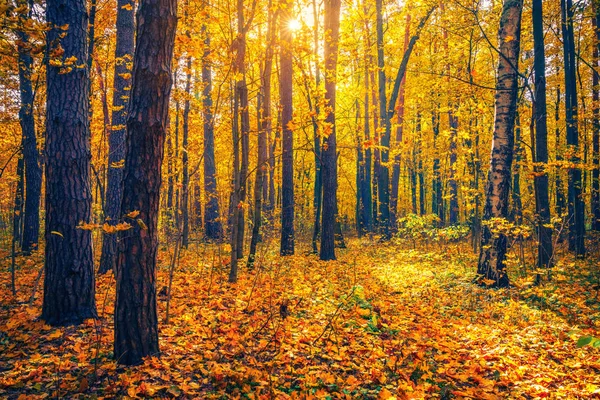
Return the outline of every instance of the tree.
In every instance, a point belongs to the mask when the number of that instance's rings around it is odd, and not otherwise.
[[[534,181],[536,204],[538,239],[538,268],[544,268],[549,267],[553,256],[552,228],[548,226],[550,222],[550,207],[548,189],[548,174],[543,170],[548,161],[547,124],[545,60],[542,0],[533,0],[532,7],[533,32],[534,40],[534,61],[535,87],[533,117],[535,125],[535,176]]]
[[[270,136],[272,128],[271,117],[271,81],[273,62],[273,48],[275,40],[275,30],[276,20],[278,13],[271,11],[271,2],[269,0],[267,30],[267,43],[263,68],[261,75],[261,92],[259,98],[259,114],[258,119],[259,127],[257,153],[257,166],[254,193],[254,214],[252,235],[247,265],[250,270],[254,266],[256,251],[260,236],[260,230],[262,223],[262,206],[267,194],[265,190],[266,174],[268,166],[267,153],[267,138]]]
[[[163,153],[168,121],[169,100],[172,81],[171,69],[177,18],[177,0],[141,0],[137,14],[136,43],[134,56],[131,95],[127,120],[127,131],[125,165],[123,176],[123,195],[121,209],[133,227],[123,234],[120,241],[117,268],[117,288],[116,292],[114,356],[118,363],[132,365],[140,363],[143,357],[159,352],[156,300],[156,261],[158,246],[158,215]]]
[[[593,214],[592,228],[596,231],[600,231],[600,86],[600,16],[600,1],[594,0],[593,3],[594,17],[592,18],[595,36],[593,51],[593,55],[595,70],[593,71],[592,82],[593,118],[593,162],[594,168],[592,172],[592,216]]]
[[[204,189],[206,201],[204,209],[205,233],[205,238],[209,241],[214,241],[221,240],[223,235],[218,202],[215,154],[214,125],[212,94],[212,84],[210,36],[206,22],[202,24],[202,32],[204,36],[204,50],[202,56],[202,76],[203,90],[202,94],[203,104],[203,118],[204,146],[203,150],[204,158]],[[208,1],[203,5],[208,8]]]
[[[336,86],[340,16],[341,0],[325,0],[324,19],[325,42],[324,47],[325,71],[325,88],[326,116],[325,121],[326,125],[321,154],[322,166],[323,197],[322,218],[322,229],[320,255],[321,260],[335,260],[335,227],[337,207],[337,164],[336,141],[336,123],[335,118]]]
[[[18,56],[20,97],[21,103],[19,113],[19,117],[22,133],[22,148],[25,171],[25,200],[21,246],[23,253],[28,254],[38,243],[40,225],[39,212],[42,178],[42,171],[38,159],[37,142],[35,128],[35,122],[33,114],[34,100],[31,77],[33,66],[33,59],[31,53],[31,44],[25,26],[30,16],[30,10],[26,0],[18,0],[17,4],[19,12],[17,18],[17,28],[16,32],[18,39],[17,46]]]
[[[90,137],[88,113],[89,102],[88,89],[89,72],[86,64],[87,54],[87,12],[85,0],[74,0],[67,3],[59,0],[48,0],[46,13],[49,29],[47,33],[48,62],[47,67],[46,150],[47,155],[46,174],[46,236],[44,295],[41,319],[52,325],[80,324],[84,319],[96,317],[94,274],[91,231],[78,228],[79,222],[90,222],[92,198],[90,179]]]
[[[282,15],[280,27],[280,91],[282,134],[282,183],[281,242],[280,251],[281,255],[289,255],[294,254],[294,205],[293,158],[292,91],[293,74],[292,61],[292,32],[288,25],[287,25],[291,17],[291,2],[287,1],[282,6]]]
[[[573,27],[573,7],[572,0],[561,0],[561,14],[563,45],[565,90],[566,136],[566,142],[572,153],[569,161],[573,164],[578,164],[577,148],[579,144],[578,121],[577,122],[578,108],[576,70],[576,58]],[[568,207],[569,229],[569,249],[582,258],[585,254],[585,207],[582,197],[582,172],[578,166],[574,165],[568,169]]]
[[[508,238],[502,233],[496,233],[492,231],[490,219],[495,218],[508,218],[509,194],[511,183],[511,166],[513,157],[514,137],[514,127],[517,101],[518,85],[518,65],[520,46],[521,20],[523,0],[506,0],[503,5],[498,34],[499,47],[498,74],[496,88],[494,130],[491,159],[486,190],[486,198],[483,219],[489,222],[483,226],[481,242],[481,247],[477,272],[486,280],[490,280],[490,286],[505,287],[509,286],[509,279],[505,269],[505,260]]]
[[[129,90],[131,83],[131,70],[134,47],[134,14],[131,0],[118,0],[117,7],[114,83],[112,117],[108,140],[109,144],[107,184],[105,207],[105,217],[110,225],[118,224],[123,189],[121,184],[123,173],[123,165],[125,153],[126,119],[129,100]],[[99,272],[104,273],[115,269],[117,245],[114,234],[103,235],[102,249]]]

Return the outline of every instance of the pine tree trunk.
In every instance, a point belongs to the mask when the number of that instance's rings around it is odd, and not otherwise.
[[[123,195],[121,209],[123,213],[128,215],[132,228],[121,235],[117,266],[117,288],[116,292],[114,357],[119,364],[133,365],[141,363],[143,358],[159,352],[156,295],[156,267],[158,244],[158,218],[161,183],[161,171],[168,120],[169,103],[172,81],[171,69],[177,18],[177,0],[141,0],[137,15],[137,30],[132,79],[131,95],[127,120],[127,131],[125,165],[123,177]]]
[[[335,260],[335,227],[337,207],[337,163],[335,111],[336,107],[336,86],[339,32],[340,22],[340,10],[341,4],[340,0],[325,0],[324,17],[324,29],[328,34],[324,44],[325,74],[325,102],[329,110],[325,119],[326,125],[326,130],[324,134],[322,152],[323,203],[322,228],[320,255],[320,260]]]
[[[494,135],[492,145],[492,150],[484,211],[484,220],[489,221],[493,218],[507,218],[509,207],[509,194],[511,183],[511,168],[513,156],[514,138],[514,128],[518,87],[518,66],[520,45],[521,19],[523,0],[505,0],[503,7],[498,35],[500,56],[498,63],[498,75],[496,87]],[[492,282],[485,282],[488,286],[501,287],[509,287],[509,280],[505,267],[505,262],[508,238],[502,233],[494,233],[489,225],[485,224],[483,228],[478,268],[478,274],[484,279]]]
[[[22,148],[25,171],[25,206],[23,220],[23,228],[21,244],[21,248],[24,254],[28,254],[37,247],[39,237],[40,221],[39,211],[41,193],[42,173],[38,158],[37,142],[35,128],[35,122],[33,114],[34,100],[31,77],[33,62],[29,37],[24,28],[29,17],[27,14],[29,10],[26,0],[19,0],[16,4],[25,9],[18,15],[18,26],[17,35],[19,39],[17,44],[18,56],[20,97],[21,103],[19,113],[19,117],[22,133]]]
[[[112,118],[108,140],[109,144],[107,185],[105,207],[105,216],[109,225],[115,225],[121,219],[120,210],[123,189],[122,185],[123,165],[125,154],[126,119],[129,100],[129,88],[131,84],[131,64],[133,59],[134,43],[134,14],[133,7],[128,7],[132,0],[118,0],[117,9],[114,84]],[[104,273],[115,269],[116,263],[117,242],[114,234],[103,235],[102,251],[100,262],[99,273]]]
[[[89,120],[89,72],[87,66],[78,69],[75,64],[87,61],[87,31],[88,19],[85,1],[77,0],[66,2],[62,0],[48,0],[46,11],[47,19],[50,29],[46,34],[49,57],[47,72],[46,149],[47,156],[46,177],[46,244],[44,294],[41,318],[50,325],[80,324],[84,319],[96,317],[95,286],[91,231],[77,228],[80,222],[91,222],[92,195],[90,181],[90,162],[91,158]],[[69,61],[74,56],[77,61]]]
[[[280,5],[282,8],[282,15],[280,27],[280,94],[282,133],[282,187],[281,232],[280,255],[290,255],[294,254],[294,215],[293,148],[292,111],[293,111],[292,98],[293,77],[292,58],[292,33],[286,23],[290,20],[292,4],[288,1]]]

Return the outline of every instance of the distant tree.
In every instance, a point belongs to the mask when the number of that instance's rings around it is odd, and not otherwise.
[[[341,0],[325,0],[324,15],[325,45],[324,44],[325,72],[326,130],[323,140],[322,152],[321,152],[323,192],[322,229],[320,255],[320,260],[335,260],[335,227],[337,207],[337,167],[335,107],[336,103],[336,84],[340,19]]]
[[[538,165],[535,169],[534,185],[538,223],[538,268],[550,267],[553,254],[552,230],[550,226],[550,206],[548,188],[548,174],[543,170],[548,161],[547,124],[546,85],[546,67],[544,45],[543,16],[542,0],[533,0],[532,7],[532,14],[534,45],[534,63],[535,85],[533,117],[535,125],[535,155],[534,162]]]
[[[580,161],[577,155],[577,150],[579,143],[578,121],[577,74],[577,66],[573,22],[574,13],[572,0],[561,0],[561,15],[564,62],[566,130],[566,144],[573,150],[569,161],[576,164]],[[585,206],[582,196],[582,170],[578,167],[573,167],[568,170],[568,204],[569,238],[569,249],[582,258],[585,254]]]
[[[523,0],[506,0],[503,6],[499,28],[498,38],[500,55],[498,61],[498,75],[496,87],[495,108],[495,119],[490,166],[486,191],[486,199],[484,209],[484,220],[490,220],[494,218],[507,218],[509,207],[509,194],[511,183],[511,170],[514,146],[514,126],[516,114],[518,86],[518,65],[520,48],[521,20]],[[485,279],[493,281],[489,286],[504,287],[509,286],[509,280],[505,267],[505,262],[508,240],[505,234],[492,232],[490,225],[484,224],[482,232],[481,247],[477,272]]]
[[[90,179],[90,162],[89,97],[88,93],[87,42],[86,37],[88,25],[87,7],[85,0],[74,0],[67,2],[60,0],[49,0],[45,9],[49,28],[46,34],[48,54],[47,75],[46,140],[46,241],[44,294],[41,318],[51,325],[80,324],[84,319],[96,317],[95,286],[91,231],[77,228],[80,222],[90,222],[92,198]]]
[[[282,201],[281,222],[282,226],[280,251],[281,255],[289,255],[294,254],[294,188],[293,175],[294,171],[293,166],[294,161],[293,156],[293,129],[291,128],[293,107],[292,102],[293,73],[292,62],[292,32],[288,25],[291,17],[291,9],[293,5],[291,1],[286,1],[281,5],[282,9],[280,28],[280,94],[282,133]]]
[[[204,50],[202,56],[202,78],[203,90],[202,94],[203,104],[203,121],[204,143],[203,153],[204,157],[204,182],[205,202],[204,213],[205,229],[204,233],[207,240],[212,241],[222,240],[223,236],[218,200],[215,155],[214,123],[212,95],[212,72],[210,56],[211,53],[210,36],[206,22],[204,21],[201,30],[204,36]],[[202,6],[208,7],[208,0]]]
[[[123,195],[121,209],[133,227],[124,233],[120,240],[117,268],[117,288],[116,292],[114,356],[118,363],[129,365],[139,364],[145,356],[159,352],[156,298],[156,262],[158,247],[158,215],[163,153],[168,121],[169,101],[172,82],[171,68],[177,20],[177,0],[141,0],[137,16],[136,43],[133,65],[131,95],[127,120],[127,131],[125,165],[123,177]]]

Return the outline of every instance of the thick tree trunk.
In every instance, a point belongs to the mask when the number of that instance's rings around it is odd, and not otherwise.
[[[47,72],[46,149],[47,156],[46,177],[46,243],[44,295],[41,318],[51,325],[80,324],[84,319],[96,317],[95,286],[91,231],[77,228],[80,222],[91,222],[91,212],[92,196],[90,182],[90,166],[89,93],[89,72],[86,66],[78,69],[76,64],[84,62],[87,58],[87,42],[86,38],[88,19],[85,0],[48,0],[46,11],[47,19],[50,29],[46,34],[49,57]]]
[[[523,0],[505,0],[503,7],[498,35],[500,56],[498,63],[498,75],[496,88],[494,133],[484,212],[484,220],[489,221],[493,218],[508,218],[509,194],[511,183],[511,168],[513,156],[514,136],[514,127],[518,86],[518,66],[520,46],[521,19],[523,4]],[[483,228],[478,268],[478,273],[488,286],[505,287],[509,286],[509,279],[505,267],[505,261],[508,239],[504,234],[492,232],[491,226],[486,224]]]
[[[324,134],[322,152],[323,203],[322,230],[320,253],[320,260],[335,260],[335,227],[337,207],[337,163],[335,111],[336,107],[336,86],[340,16],[340,10],[341,4],[340,0],[325,0],[324,17],[324,29],[328,34],[324,44],[325,74],[325,102],[327,109],[327,115],[325,119],[326,126]]]
[[[126,150],[121,211],[127,215],[132,227],[121,236],[117,266],[117,283],[115,313],[115,333],[114,356],[118,363],[132,365],[142,363],[142,358],[159,352],[156,298],[156,265],[158,245],[158,217],[161,182],[161,168],[168,121],[169,102],[172,80],[171,68],[177,19],[177,0],[142,0],[137,15],[137,30],[131,93],[127,123]]]
[[[536,204],[538,239],[538,268],[551,267],[553,253],[552,230],[548,225],[550,221],[550,206],[548,188],[548,175],[544,168],[548,162],[547,123],[545,60],[543,18],[542,0],[533,0],[532,7],[532,17],[534,41],[534,52],[535,98],[533,119],[535,123],[535,176],[534,180]]]
[[[105,207],[105,216],[109,225],[114,225],[119,222],[122,196],[122,181],[125,152],[126,120],[129,100],[129,89],[131,85],[131,64],[133,59],[134,43],[134,13],[131,0],[118,0],[117,7],[115,61],[112,118],[108,140],[109,144],[107,185]],[[99,273],[104,273],[115,269],[117,245],[115,234],[105,234],[103,237],[102,250],[100,262]]]
[[[578,112],[578,103],[576,85],[576,60],[573,27],[573,9],[572,0],[561,0],[562,32],[563,39],[565,78],[566,142],[573,151],[569,161],[575,164],[580,162],[577,153],[579,143],[578,124],[577,118]],[[568,169],[568,201],[569,223],[569,250],[573,251],[579,257],[585,256],[585,207],[582,197],[582,170],[578,167]]]
[[[18,16],[18,26],[17,35],[19,39],[17,44],[18,56],[20,97],[21,103],[19,113],[19,117],[22,133],[22,148],[25,170],[25,204],[21,248],[24,254],[28,254],[31,250],[35,249],[38,243],[40,224],[39,209],[42,179],[42,171],[38,159],[38,155],[34,115],[33,117],[34,97],[32,86],[31,77],[33,62],[29,37],[24,28],[27,21],[29,9],[26,0],[20,0],[16,3],[24,10]]]
[[[292,100],[293,75],[292,60],[292,33],[286,23],[290,20],[292,4],[289,1],[282,4],[282,15],[280,27],[280,94],[282,133],[282,187],[281,232],[280,255],[289,255],[294,254],[294,193],[293,170],[293,144],[292,113],[293,109]]]

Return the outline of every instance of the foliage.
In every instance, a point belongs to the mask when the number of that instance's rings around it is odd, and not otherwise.
[[[41,398],[45,397],[84,398],[96,397],[163,398],[434,398],[588,398],[600,392],[598,349],[591,346],[577,347],[596,333],[600,323],[600,306],[585,263],[563,263],[555,273],[556,280],[544,287],[527,286],[524,279],[515,279],[518,289],[490,291],[472,284],[474,255],[462,245],[448,245],[443,252],[427,252],[353,241],[338,262],[323,263],[310,256],[277,257],[273,243],[267,238],[253,273],[241,271],[239,284],[232,286],[227,283],[226,249],[211,245],[193,246],[182,255],[174,278],[170,325],[164,325],[165,290],[159,290],[161,356],[148,358],[142,366],[119,370],[112,358],[112,306],[115,282],[111,276],[99,276],[97,299],[101,318],[78,327],[55,329],[35,320],[39,314],[40,295],[31,307],[26,304],[42,261],[39,255],[19,259],[19,293],[15,303],[9,295],[6,269],[0,270],[1,301],[5,306],[0,318],[0,397]],[[162,250],[159,255],[158,289],[167,285],[170,252]]]

